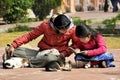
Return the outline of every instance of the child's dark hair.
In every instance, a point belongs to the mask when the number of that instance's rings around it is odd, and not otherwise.
[[[90,26],[84,24],[80,24],[76,26],[76,36],[80,38],[88,37],[90,34],[95,40],[96,38],[96,34],[97,36],[98,32],[90,28]]]

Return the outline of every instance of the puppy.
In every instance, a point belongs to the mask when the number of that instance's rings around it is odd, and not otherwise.
[[[66,62],[62,63],[64,62],[59,63],[57,62],[52,62],[45,66],[47,72],[48,71],[71,71],[72,67],[72,65],[71,61]]]
[[[28,67],[29,65],[29,60],[25,58],[15,57],[11,57],[11,58],[3,62],[3,68],[10,69],[19,68]]]
[[[67,62],[66,61],[62,69],[64,71],[71,71],[72,69],[72,62],[70,61]]]

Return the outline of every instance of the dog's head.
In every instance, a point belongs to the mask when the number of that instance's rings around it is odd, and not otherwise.
[[[24,66],[29,66],[29,63],[27,59],[20,58],[16,57],[13,57],[3,62],[3,68],[10,69],[17,68],[26,67]]]
[[[29,59],[25,58],[23,58],[22,63],[23,63],[23,67],[28,67],[29,65]]]
[[[70,61],[68,61],[64,63],[64,67],[61,69],[64,71],[71,71],[72,67],[72,62]]]

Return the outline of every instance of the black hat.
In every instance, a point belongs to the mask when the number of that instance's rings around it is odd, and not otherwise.
[[[71,22],[67,16],[62,14],[59,14],[55,19],[53,23],[55,27],[55,28],[60,29],[66,29],[70,27]]]

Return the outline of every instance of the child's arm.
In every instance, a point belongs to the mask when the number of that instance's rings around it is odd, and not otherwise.
[[[77,54],[84,54],[82,55],[87,54],[87,51],[79,51],[81,50],[77,48],[75,49],[74,49],[71,47],[68,48],[76,55]]]
[[[101,34],[98,34],[96,38],[96,44],[97,44],[96,48],[92,49],[93,50],[88,50],[88,56],[96,56],[104,53],[108,50],[107,49],[104,38]]]

